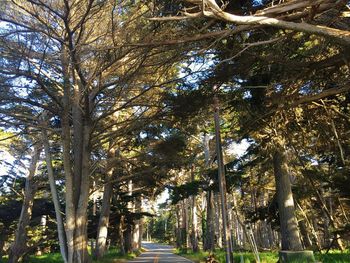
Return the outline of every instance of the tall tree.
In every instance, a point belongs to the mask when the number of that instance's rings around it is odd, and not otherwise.
[[[34,177],[37,172],[37,170],[39,163],[40,155],[42,148],[41,142],[37,142],[34,146],[31,156],[30,164],[28,168],[28,172],[26,177],[25,186],[23,194],[24,198],[21,213],[19,219],[14,241],[11,245],[9,255],[9,262],[14,263],[18,262],[22,257],[25,253],[27,248],[27,235],[28,229],[32,215],[33,204],[36,187],[34,183]]]

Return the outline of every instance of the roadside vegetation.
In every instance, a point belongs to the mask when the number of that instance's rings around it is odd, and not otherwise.
[[[350,263],[350,255],[349,251],[342,252],[335,250],[330,252],[326,254],[315,253],[315,260],[324,263]],[[196,253],[190,252],[192,251],[186,252],[182,252],[177,250],[176,254],[180,255],[189,259],[197,263],[204,263],[206,259],[209,255],[209,252],[201,251]],[[255,258],[253,253],[247,252],[234,252],[234,258],[235,262],[252,263],[256,262]],[[278,260],[278,252],[259,252],[261,263],[276,263]],[[220,263],[225,263],[225,251],[217,251],[213,253],[215,259]]]
[[[121,253],[120,250],[119,250],[115,248],[111,248],[106,255],[105,254],[103,258],[96,260],[91,261],[94,263],[122,263],[127,261],[136,257],[140,254],[140,252],[136,252],[125,254]],[[62,257],[61,254],[57,253],[50,253],[40,256],[31,256],[24,262],[27,263],[63,263]],[[7,263],[7,259],[5,257],[0,263]]]

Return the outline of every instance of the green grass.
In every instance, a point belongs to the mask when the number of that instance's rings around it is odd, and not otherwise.
[[[208,257],[209,253],[207,252],[201,251],[197,253],[189,252],[186,253],[182,252],[178,252],[176,253],[198,263],[205,262],[206,257]],[[247,263],[251,263],[255,262],[254,255],[251,253],[245,252],[243,253],[234,253],[234,261],[237,262],[241,262],[241,256],[243,256],[244,262]],[[278,258],[277,253],[268,252],[264,252],[259,254],[262,263],[277,262]],[[225,255],[224,251],[216,251],[214,254],[217,261],[221,263],[221,262],[225,263]]]
[[[315,253],[315,257],[317,261],[321,261],[323,263],[350,263],[350,251],[343,253],[339,251],[332,251],[327,254],[323,254]],[[201,251],[197,253],[194,253],[190,251],[185,252],[177,250],[176,254],[183,256],[197,263],[205,262],[205,259],[210,253]],[[276,263],[278,260],[278,252],[263,252],[259,254],[262,263]],[[253,253],[245,252],[241,253],[239,252],[234,253],[234,258],[235,262],[241,262],[241,257],[242,255],[245,263],[251,263],[255,262],[255,259]],[[214,253],[217,261],[221,263],[225,263],[225,255],[224,251],[217,251]]]
[[[119,250],[115,249],[110,249],[106,255],[100,260],[93,260],[93,263],[120,263],[125,262],[130,259],[137,257],[138,253],[131,253],[124,255],[121,254]],[[63,261],[60,253],[51,253],[49,254],[45,254],[41,256],[31,256],[27,262],[25,263],[63,263]],[[8,261],[4,259],[5,260],[0,261],[0,263],[5,263]]]
[[[327,254],[323,254],[315,253],[315,256],[316,260],[320,261],[323,263],[346,263],[350,262],[350,250],[345,251],[347,252],[333,251],[331,251]]]

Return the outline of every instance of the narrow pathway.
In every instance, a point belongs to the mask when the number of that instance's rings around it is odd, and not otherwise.
[[[140,256],[132,260],[128,261],[128,263],[189,263],[193,262],[189,260],[180,256],[174,254],[173,252],[174,248],[172,246],[156,244],[154,243],[144,242],[141,246],[147,250],[147,252],[143,252]]]

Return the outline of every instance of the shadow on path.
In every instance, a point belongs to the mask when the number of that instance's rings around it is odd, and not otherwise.
[[[173,253],[174,249],[172,246],[156,244],[157,243],[143,242],[141,246],[147,250],[147,251],[142,253],[140,256],[132,260],[131,260],[127,262],[134,263],[188,263],[193,262],[189,260],[180,256],[176,255]]]

